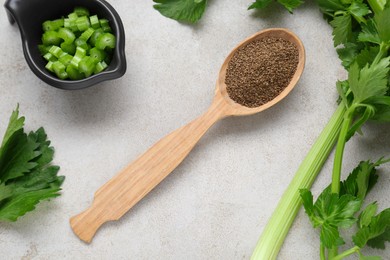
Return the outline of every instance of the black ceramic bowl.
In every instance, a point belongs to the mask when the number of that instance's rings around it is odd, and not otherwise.
[[[118,14],[110,4],[103,0],[7,0],[4,5],[6,9],[10,23],[16,22],[20,30],[24,55],[27,62],[32,71],[42,80],[48,84],[55,87],[68,90],[82,89],[96,84],[103,81],[121,77],[126,72],[126,61],[124,49],[125,45],[125,35],[122,22]],[[101,18],[105,18],[109,20],[110,25],[117,40],[116,46],[112,60],[107,69],[100,73],[81,80],[62,80],[58,78],[45,69],[46,62],[41,55],[37,46],[41,43],[41,38],[43,33],[42,24],[44,21],[57,19],[72,12],[75,6],[82,6],[88,8],[91,14],[96,14]]]

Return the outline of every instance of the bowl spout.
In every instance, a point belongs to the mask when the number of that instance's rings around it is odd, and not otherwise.
[[[15,5],[12,3],[15,1],[11,0],[7,0],[4,5],[8,19],[11,24],[14,24],[15,22],[14,16],[15,14]]]

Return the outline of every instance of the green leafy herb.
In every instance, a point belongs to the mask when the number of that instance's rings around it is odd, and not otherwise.
[[[249,10],[252,9],[262,9],[267,7],[272,1],[273,0],[257,0],[251,4],[248,8]]]
[[[374,163],[368,161],[362,162],[351,172],[346,180],[340,183],[340,193],[331,193],[331,184],[323,191],[314,204],[311,192],[307,189],[301,189],[300,192],[305,210],[314,227],[320,229],[320,236],[321,246],[330,250],[343,244],[345,239],[340,236],[339,228],[350,228],[356,221],[358,230],[352,238],[355,247],[329,258],[331,259],[340,259],[351,254],[356,253],[360,254],[361,259],[377,259],[371,257],[363,256],[360,251],[365,245],[385,249],[385,242],[390,240],[390,207],[376,215],[378,207],[376,202],[369,204],[360,214],[358,221],[355,215],[361,208],[362,201],[365,199],[367,193],[375,184],[378,177],[375,167],[388,161],[382,159]]]
[[[279,3],[283,6],[291,13],[292,13],[294,9],[300,6],[303,2],[302,0],[277,0],[278,4]],[[251,4],[248,9],[262,9],[267,7],[272,1],[273,0],[257,0]]]
[[[37,131],[26,134],[23,129],[25,117],[19,117],[18,107],[12,114],[0,148],[0,221],[15,221],[29,211],[33,210],[39,201],[56,197],[60,195],[60,187],[64,179],[64,176],[56,176],[59,170],[58,166],[51,165],[54,153],[54,149],[50,145],[50,141],[47,140],[47,136],[43,128],[39,128]]]
[[[358,230],[356,234],[353,237],[353,241],[355,245],[361,248],[368,244],[373,247],[385,249],[384,241],[389,241],[390,223],[390,207],[381,212],[377,215],[372,217],[368,220],[369,222],[367,226],[364,226]]]
[[[319,197],[313,205],[313,197],[310,191],[306,189],[302,189],[300,192],[304,203],[303,204],[306,211],[312,223],[315,228],[320,227],[321,229],[321,242],[328,248],[344,244],[344,240],[340,236],[338,229],[339,227],[348,228],[352,226],[357,220],[354,215],[360,208],[361,204],[361,200],[351,195],[347,194],[340,197],[336,194],[330,192],[329,186]]]
[[[352,37],[352,19],[350,14],[346,13],[342,14],[344,15],[336,16],[330,23],[333,27],[334,28],[333,33],[333,38],[335,46],[339,45],[340,44],[348,42]]]
[[[180,21],[195,23],[201,18],[205,10],[207,4],[207,0],[152,0],[156,3],[153,7],[157,10],[163,15],[169,18]]]

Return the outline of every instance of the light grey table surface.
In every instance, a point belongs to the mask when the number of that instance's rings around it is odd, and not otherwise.
[[[347,76],[336,55],[331,38],[331,29],[313,3],[308,3],[290,15],[275,4],[268,11],[252,12],[246,10],[251,0],[229,1],[211,0],[203,18],[195,27],[181,24],[162,16],[152,8],[152,1],[110,0],[121,16],[126,30],[127,72],[122,78],[79,91],[63,91],[49,86],[38,79],[29,69],[23,56],[18,28],[8,23],[4,10],[0,10],[0,132],[2,136],[11,112],[19,102],[21,115],[26,116],[26,131],[44,126],[56,150],[54,162],[61,166],[60,174],[66,176],[62,196],[50,202],[41,203],[36,209],[15,223],[0,223],[0,259],[248,259],[275,206],[307,152],[335,109],[337,96],[334,82]],[[108,223],[100,229],[90,246],[82,242],[72,233],[68,219],[91,205],[94,192],[120,170],[162,137],[193,119],[206,110],[211,101],[219,68],[225,57],[236,44],[253,33],[269,27],[286,27],[295,32],[304,41],[307,57],[305,71],[298,85],[290,95],[278,105],[260,114],[246,117],[227,118],[215,125],[204,137],[180,166],[161,184],[119,221]],[[343,169],[347,173],[361,160],[389,156],[390,134],[387,125],[368,124],[364,128],[364,136],[357,136],[347,145]],[[280,259],[318,259],[319,243],[318,232],[314,230],[301,210],[279,254]],[[369,200],[378,200],[382,209],[390,204],[389,175],[384,173],[376,190],[369,195]],[[330,181],[331,160],[329,160],[314,185],[313,192],[317,195]],[[366,254],[379,254],[390,260],[390,251],[365,250]],[[390,172],[390,164],[381,168],[383,173]]]

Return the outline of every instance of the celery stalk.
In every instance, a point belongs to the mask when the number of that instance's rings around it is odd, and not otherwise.
[[[374,12],[374,13],[378,13],[384,10],[384,8],[386,4],[386,0],[367,0],[370,6]]]
[[[252,260],[276,259],[276,258],[286,236],[301,205],[301,201],[299,189],[305,188],[309,189],[311,186],[334,146],[340,130],[344,115],[346,111],[345,105],[341,103],[325,127],[300,166],[296,174],[287,189],[284,193],[272,215],[261,236],[251,257]]]

